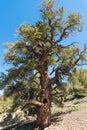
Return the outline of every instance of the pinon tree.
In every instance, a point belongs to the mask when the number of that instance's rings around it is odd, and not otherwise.
[[[87,96],[87,79],[86,81],[87,77],[87,70],[86,69],[82,69],[82,68],[78,70],[77,70],[74,72],[72,74],[69,78],[69,81],[72,87],[71,88],[74,96],[78,98]]]
[[[18,41],[15,43],[10,43],[6,46],[8,47],[4,58],[6,62],[7,63],[11,64],[11,68],[9,69],[7,75],[6,74],[2,74],[1,85],[2,86],[9,92],[9,94],[17,95],[16,99],[21,99],[25,102],[23,98],[24,97],[27,97],[27,103],[30,103],[38,107],[37,120],[37,124],[38,130],[43,130],[43,129],[51,124],[50,120],[51,116],[51,104],[52,90],[58,87],[62,80],[64,80],[65,76],[67,76],[71,74],[74,69],[75,66],[84,61],[85,57],[85,48],[82,52],[79,47],[75,45],[78,42],[74,41],[66,45],[65,42],[69,37],[72,33],[79,32],[82,30],[80,18],[81,20],[81,18],[80,14],[78,14],[70,13],[67,19],[63,20],[64,11],[63,7],[61,8],[55,9],[54,6],[54,0],[50,0],[48,1],[44,0],[40,8],[40,13],[41,19],[38,21],[33,25],[28,24],[28,25],[25,24],[21,25],[18,31]],[[32,96],[33,100],[30,100]]]

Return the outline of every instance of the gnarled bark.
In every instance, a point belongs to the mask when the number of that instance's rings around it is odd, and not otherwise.
[[[40,78],[41,86],[40,101],[42,104],[41,108],[40,106],[39,108],[37,116],[37,122],[38,130],[42,130],[47,127],[51,124],[50,120],[51,116],[51,87],[49,81],[48,72],[46,68],[46,64],[45,63],[45,67],[42,68],[44,68],[41,74],[41,80]]]
[[[37,116],[37,126],[39,126],[39,130],[42,130],[47,127],[51,124],[50,120],[51,116],[51,107],[50,96],[50,92],[49,88],[45,89],[44,90],[42,89],[41,95],[41,99],[42,105],[43,106],[39,107],[38,115]]]

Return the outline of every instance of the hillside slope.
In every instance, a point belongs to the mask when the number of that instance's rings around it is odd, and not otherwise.
[[[56,123],[52,123],[54,124],[50,127],[52,128],[48,128],[48,130],[87,130],[87,108],[82,108],[82,109],[72,112],[65,114],[59,116]]]
[[[50,130],[87,130],[87,98],[85,98],[83,99],[77,100],[72,102],[68,102],[68,105],[67,103],[65,104],[66,108],[64,107],[65,110],[68,106],[69,107],[71,108],[67,108],[71,110],[71,111],[65,113],[60,115],[61,116],[55,116],[54,121],[51,127],[47,129]],[[72,108],[78,108],[78,110],[74,110],[73,112]]]

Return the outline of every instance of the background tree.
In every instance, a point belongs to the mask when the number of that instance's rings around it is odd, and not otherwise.
[[[76,72],[75,70],[73,74],[72,72],[72,74],[69,78],[69,80],[72,92],[73,95],[78,98],[87,96],[87,70],[83,69],[77,69]]]
[[[26,24],[21,25],[18,31],[18,41],[15,43],[11,43],[7,44],[7,50],[4,58],[6,62],[7,63],[11,64],[11,68],[9,69],[7,74],[2,73],[1,80],[1,85],[2,89],[4,85],[5,92],[7,92],[10,96],[12,94],[15,99],[18,100],[18,105],[22,103],[24,106],[25,104],[25,98],[26,100],[26,104],[30,103],[38,107],[37,122],[38,129],[41,130],[50,125],[51,111],[51,97],[52,97],[51,93],[53,89],[58,87],[62,82],[65,78],[65,76],[68,76],[73,71],[74,67],[80,63],[85,60],[86,56],[85,55],[85,50],[81,51],[79,47],[74,44],[78,43],[76,41],[72,42],[67,45],[66,46],[65,41],[70,35],[71,34],[75,32],[80,32],[82,29],[81,23],[80,18],[81,20],[81,15],[79,14],[75,14],[73,13],[69,14],[68,18],[64,20],[63,18],[64,14],[64,10],[63,7],[56,9],[54,7],[54,0],[50,0],[48,1],[44,0],[40,8],[40,14],[41,18],[39,22],[38,20],[34,25]],[[37,96],[37,92],[38,90],[39,94]],[[35,100],[31,100],[31,96],[33,99]],[[30,98],[28,96],[29,94]]]
[[[0,96],[0,114],[5,113],[8,111],[9,111],[9,110],[13,103],[13,99],[12,98],[8,98],[6,99],[2,96]]]

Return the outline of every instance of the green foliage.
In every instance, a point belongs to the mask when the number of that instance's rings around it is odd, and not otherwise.
[[[75,97],[83,97],[87,96],[87,70],[83,69],[78,69],[80,70],[77,70],[69,77],[69,81],[71,85],[72,87],[73,85],[72,89],[72,92],[74,92]]]
[[[2,96],[0,96],[0,113],[7,113],[9,111],[13,104],[13,98],[5,98]]]
[[[60,84],[53,89],[52,93],[53,97],[52,96],[52,101],[59,106],[62,107],[64,106],[64,102],[65,102],[67,97],[69,94],[69,89],[68,84],[64,83],[62,83]]]
[[[72,25],[80,22],[81,16],[80,14],[76,15],[75,13],[72,13],[68,16],[70,24],[72,24]]]

